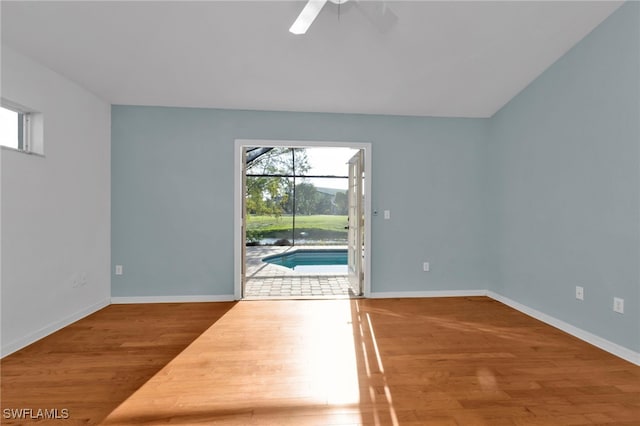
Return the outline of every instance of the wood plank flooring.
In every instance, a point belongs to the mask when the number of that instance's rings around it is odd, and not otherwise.
[[[68,419],[42,420],[37,424],[163,425],[167,424],[292,425],[640,425],[640,367],[617,358],[490,299],[477,297],[467,298],[285,301],[246,301],[235,303],[112,305],[8,357],[1,361],[2,391],[0,402],[2,424],[32,424],[35,420],[5,419],[6,409],[68,409]]]

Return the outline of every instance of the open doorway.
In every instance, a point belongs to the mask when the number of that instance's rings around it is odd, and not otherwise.
[[[235,294],[237,299],[358,297],[369,293],[369,223],[366,219],[370,210],[368,172],[370,165],[370,144],[274,141],[236,140],[235,210],[236,214],[235,259]]]

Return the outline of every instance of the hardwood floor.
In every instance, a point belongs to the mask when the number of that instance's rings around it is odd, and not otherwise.
[[[139,305],[112,305],[2,360],[2,424],[25,424],[33,421],[5,419],[6,409],[68,409],[68,419],[42,421],[38,424],[82,424],[131,425],[135,424],[324,425],[631,425],[640,425],[640,367],[617,358],[490,299],[479,297],[471,298],[284,301],[251,301],[224,303]]]

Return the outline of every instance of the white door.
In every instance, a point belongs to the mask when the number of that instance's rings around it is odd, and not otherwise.
[[[245,298],[246,274],[246,197],[247,189],[246,187],[247,151],[246,147],[242,147],[242,177],[241,216],[241,275],[241,298]]]
[[[348,214],[348,275],[350,284],[353,290],[356,295],[361,295],[363,286],[363,258],[364,240],[363,187],[364,169],[363,150],[359,150],[349,161]]]

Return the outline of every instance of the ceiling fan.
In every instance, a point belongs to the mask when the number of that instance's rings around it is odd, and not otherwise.
[[[387,7],[386,2],[382,1],[350,0],[309,0],[298,17],[289,30],[292,34],[299,35],[305,34],[328,1],[339,6],[349,1],[353,2],[368,19],[384,33],[397,21],[397,16]]]

